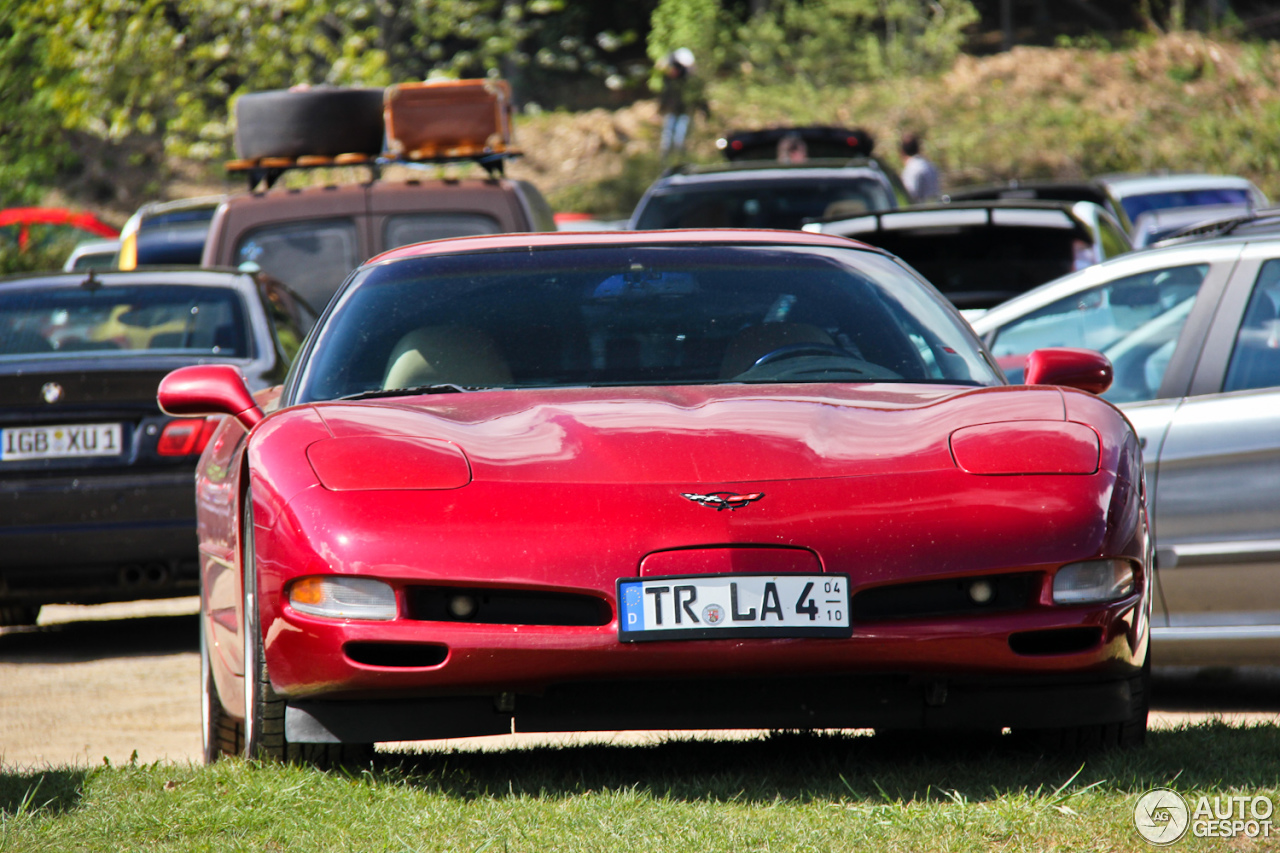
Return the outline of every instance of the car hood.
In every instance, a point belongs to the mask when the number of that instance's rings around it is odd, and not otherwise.
[[[320,404],[286,410],[268,419],[306,418],[313,423],[317,413],[333,439],[389,436],[451,443],[466,455],[474,481],[655,484],[660,483],[736,483],[904,473],[953,468],[948,436],[960,426],[1015,420],[1065,420],[1063,394],[1053,389],[896,385],[691,386],[595,389],[512,390]]]

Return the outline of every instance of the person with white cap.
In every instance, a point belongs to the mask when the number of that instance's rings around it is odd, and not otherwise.
[[[674,50],[666,56],[660,64],[663,72],[663,83],[659,100],[659,110],[663,117],[660,150],[661,159],[665,163],[671,155],[683,152],[692,113],[696,108],[706,112],[706,106],[691,90],[692,76],[695,60],[693,52],[685,46]]]

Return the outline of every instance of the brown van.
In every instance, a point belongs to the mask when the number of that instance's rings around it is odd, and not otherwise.
[[[413,178],[402,181],[376,180],[366,184],[335,185],[290,189],[278,188],[229,196],[218,208],[211,223],[201,265],[240,267],[249,263],[285,283],[319,312],[351,271],[368,258],[383,251],[411,243],[450,237],[495,233],[556,230],[552,211],[538,190],[528,182],[504,178],[447,180]]]

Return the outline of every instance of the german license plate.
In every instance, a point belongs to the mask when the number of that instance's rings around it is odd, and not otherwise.
[[[852,634],[849,612],[848,578],[844,575],[761,575],[723,574],[618,580],[618,597],[620,613],[619,639],[624,642],[688,639],[766,637],[847,637]]]
[[[65,458],[111,456],[122,454],[122,423],[98,423],[6,428],[0,431],[0,461],[18,461]]]

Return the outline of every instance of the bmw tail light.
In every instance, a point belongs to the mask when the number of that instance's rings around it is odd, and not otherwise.
[[[1064,566],[1056,573],[1053,583],[1053,600],[1055,604],[1074,604],[1099,603],[1121,599],[1131,594],[1135,584],[1133,567],[1128,561],[1119,559],[1085,561]]]
[[[204,449],[217,427],[217,420],[201,418],[179,419],[171,421],[164,427],[157,444],[157,453],[162,456],[178,456],[199,455]]]
[[[289,587],[289,602],[293,609],[304,614],[326,618],[388,621],[397,617],[396,594],[390,585],[376,579],[332,576],[302,578]]]

